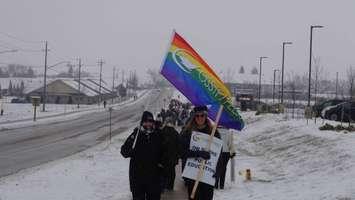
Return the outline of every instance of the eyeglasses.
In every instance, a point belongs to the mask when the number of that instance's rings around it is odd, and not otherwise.
[[[147,119],[143,122],[148,122],[153,123],[155,121],[152,119]]]
[[[195,117],[198,118],[203,118],[207,115],[201,114],[196,114]]]

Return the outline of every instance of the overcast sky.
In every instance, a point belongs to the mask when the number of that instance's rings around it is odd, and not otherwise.
[[[243,0],[218,1],[214,0],[180,0],[176,1],[164,0],[52,0],[1,0],[0,11],[0,52],[12,48],[21,48],[34,50],[43,48],[43,44],[23,42],[7,37],[2,33],[7,33],[27,41],[40,41],[47,40],[51,49],[48,60],[49,65],[61,61],[81,57],[84,63],[94,65],[100,57],[106,61],[104,68],[106,78],[112,77],[112,67],[129,70],[137,70],[142,77],[147,67],[159,68],[167,49],[172,30],[176,29],[200,54],[213,68],[218,73],[234,68],[238,71],[241,65],[245,66],[247,73],[254,66],[259,66],[259,56],[268,56],[264,63],[263,68],[266,78],[270,77],[273,69],[281,67],[282,41],[292,41],[293,45],[287,47],[285,64],[287,73],[291,70],[300,73],[308,72],[310,25],[324,25],[323,29],[314,30],[313,52],[315,56],[319,56],[329,79],[335,77],[335,72],[339,71],[341,76],[345,76],[346,69],[351,65],[355,65],[355,0],[349,0]],[[39,66],[43,65],[43,53],[34,52],[0,53],[0,63],[14,62]],[[90,70],[97,69],[90,66]]]

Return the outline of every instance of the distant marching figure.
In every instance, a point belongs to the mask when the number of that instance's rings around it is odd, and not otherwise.
[[[121,148],[121,153],[123,157],[127,158],[131,158],[130,160],[129,175],[130,187],[132,194],[134,200],[160,200],[160,176],[162,155],[162,151],[161,138],[158,132],[154,127],[154,119],[152,113],[144,110],[140,123],[140,127],[135,128],[133,132],[127,139]]]

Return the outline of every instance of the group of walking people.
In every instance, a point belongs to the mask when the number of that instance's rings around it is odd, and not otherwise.
[[[144,110],[139,127],[134,129],[121,148],[121,153],[123,157],[130,158],[129,176],[130,184],[130,189],[134,200],[160,200],[161,195],[165,190],[169,191],[174,189],[175,173],[175,169],[179,159],[182,159],[182,166],[184,166],[188,158],[201,158],[205,160],[209,160],[211,156],[209,151],[190,149],[190,142],[193,130],[210,135],[213,127],[211,122],[207,116],[207,106],[196,106],[193,110],[191,116],[182,129],[180,134],[174,129],[173,119],[168,117],[163,122],[157,123],[154,119],[153,114]],[[228,160],[235,155],[233,144],[230,136],[216,130],[215,137],[222,139],[224,144],[220,155],[218,161],[216,172],[214,176],[216,179],[216,185],[212,186],[205,183],[200,182],[197,188],[195,195],[194,200],[212,200],[214,188],[224,189],[226,167]],[[188,193],[187,199],[192,200],[191,195],[195,180],[184,178]]]

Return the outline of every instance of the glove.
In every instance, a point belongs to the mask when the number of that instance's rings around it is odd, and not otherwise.
[[[209,160],[211,156],[210,157],[210,152],[204,151],[196,151],[197,156],[203,158],[205,160]]]
[[[234,158],[236,155],[236,153],[232,153],[231,155],[230,153],[230,158]]]

